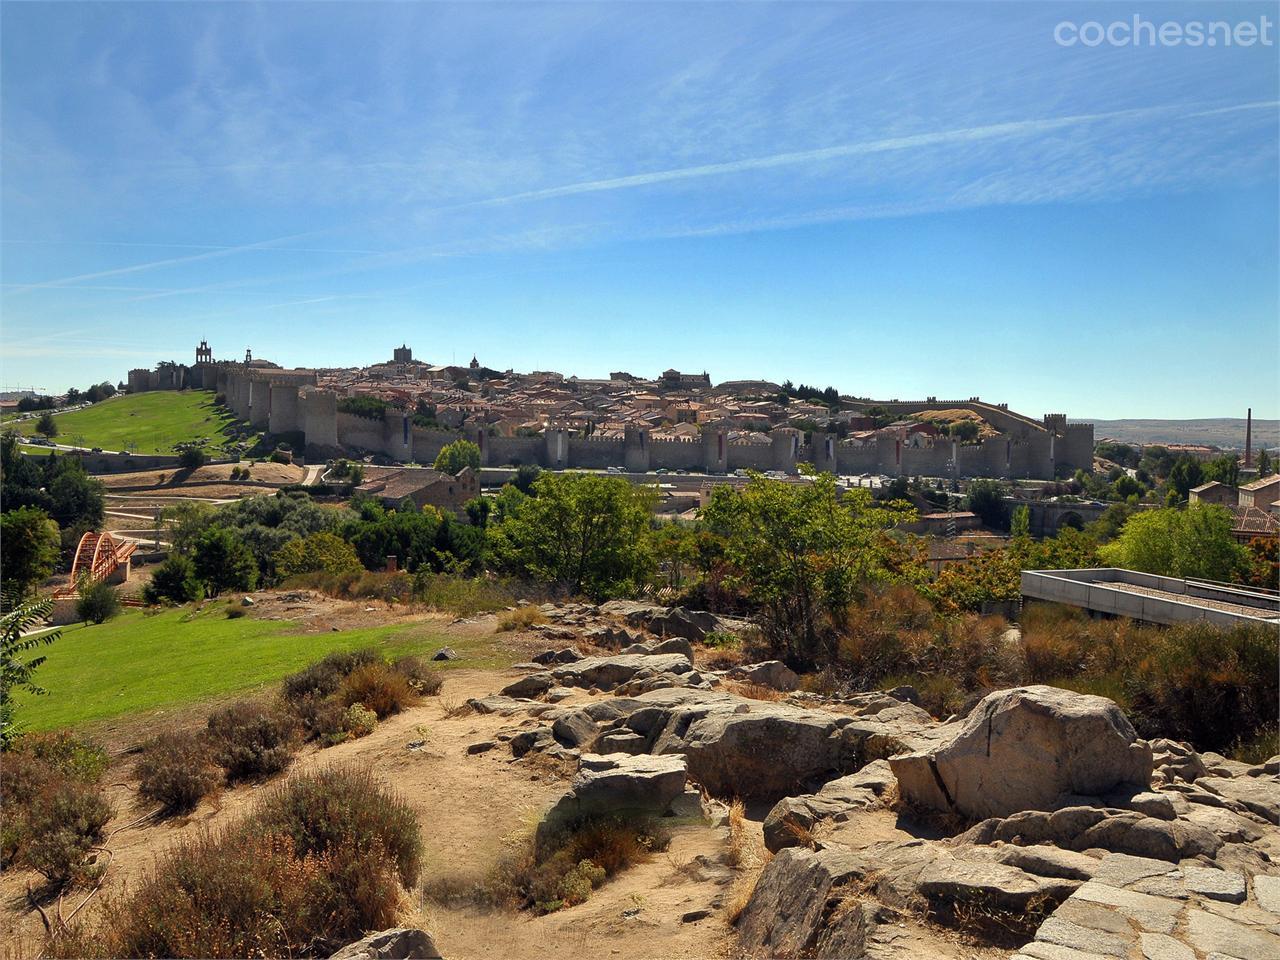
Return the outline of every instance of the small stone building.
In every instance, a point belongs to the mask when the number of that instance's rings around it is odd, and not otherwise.
[[[406,498],[410,499],[420,508],[428,505],[462,516],[465,503],[479,495],[479,476],[468,466],[454,476],[434,469],[408,468],[393,470],[368,480],[357,488],[359,492],[378,497],[385,506],[393,508]]]

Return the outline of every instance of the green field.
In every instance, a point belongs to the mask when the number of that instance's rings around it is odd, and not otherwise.
[[[189,607],[156,612],[133,609],[102,625],[76,625],[64,628],[60,639],[39,650],[49,658],[38,670],[34,680],[48,692],[48,696],[17,695],[20,721],[31,731],[77,726],[121,716],[174,707],[269,684],[335,650],[375,646],[391,657],[409,653],[430,655],[447,643],[463,656],[456,665],[472,667],[502,667],[513,660],[495,647],[491,637],[469,638],[447,637],[425,624],[401,624],[338,632],[301,633],[289,622],[227,617],[228,604],[213,602],[197,613]]]
[[[237,434],[237,421],[227,409],[214,407],[214,392],[203,390],[157,391],[113,397],[85,409],[54,415],[59,431],[54,441],[65,444],[74,444],[114,451],[125,450],[130,443],[136,444],[136,453],[172,453],[175,443],[202,439],[208,447],[220,446]],[[36,420],[29,420],[15,426],[19,432],[29,436],[35,434]]]

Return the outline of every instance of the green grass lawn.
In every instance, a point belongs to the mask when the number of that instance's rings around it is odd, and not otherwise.
[[[80,442],[85,446],[115,451],[125,449],[128,442],[136,443],[136,453],[172,453],[175,443],[203,439],[208,446],[219,446],[234,434],[235,417],[224,408],[215,408],[213,391],[201,390],[181,391],[158,391],[114,397],[84,409],[55,415],[54,419],[59,429],[55,442],[69,444]],[[35,435],[36,419],[14,425],[19,432],[28,436]]]
[[[39,649],[48,659],[37,671],[35,681],[49,692],[47,696],[17,695],[20,721],[31,731],[78,726],[130,714],[186,704],[264,686],[334,651],[374,646],[392,657],[409,653],[429,655],[447,644],[463,656],[456,666],[496,668],[509,665],[514,659],[496,646],[492,637],[465,638],[446,636],[428,624],[410,623],[339,632],[295,633],[296,626],[287,622],[227,617],[228,604],[213,603],[197,613],[188,607],[155,612],[131,609],[104,624],[67,626],[55,643]]]

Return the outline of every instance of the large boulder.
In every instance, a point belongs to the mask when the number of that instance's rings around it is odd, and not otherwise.
[[[763,832],[766,847],[772,852],[801,843],[806,832],[811,832],[820,822],[845,820],[856,811],[879,806],[882,797],[895,781],[887,761],[877,760],[855,773],[828,782],[816,794],[784,798],[775,804],[764,821]]]
[[[701,711],[702,715],[683,726],[681,712],[675,713],[655,745],[655,753],[682,753],[687,756],[690,774],[715,796],[773,800],[802,791],[806,785],[852,769],[852,753],[840,735],[840,721],[847,720],[825,712],[802,710],[778,703],[730,700],[727,704]]]
[[[441,960],[441,956],[430,934],[423,930],[412,928],[395,928],[374,933],[350,944],[331,955],[330,960]]]
[[[729,673],[730,678],[771,688],[785,692],[795,691],[799,685],[799,676],[782,662],[777,660],[771,660],[732,668]]]
[[[611,690],[615,687],[630,680],[639,672],[683,674],[692,671],[692,663],[689,657],[679,653],[668,653],[656,655],[633,654],[604,657],[589,657],[572,663],[556,666],[552,671],[553,679],[563,685]]]
[[[685,790],[686,766],[683,756],[628,755],[619,753],[607,755],[584,755],[581,760],[581,768],[568,791],[551,808],[538,826],[536,840],[540,848],[563,830],[581,822],[600,817],[639,818],[662,816]]]
[[[984,698],[964,721],[953,725],[950,737],[936,746],[889,759],[905,801],[918,807],[955,812],[973,819],[1007,816],[1018,811],[1052,809],[1057,798],[1065,794],[1102,796],[1124,785],[1149,787],[1152,769],[1152,752],[1149,744],[1139,740],[1131,724],[1112,700],[1041,685],[998,691]]]

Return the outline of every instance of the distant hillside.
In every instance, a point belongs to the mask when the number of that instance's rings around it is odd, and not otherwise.
[[[1095,425],[1095,437],[1100,440],[1105,437],[1129,443],[1146,444],[1185,443],[1244,449],[1246,422],[1244,418],[1207,418],[1205,419],[1171,420],[1151,419],[1087,420]],[[1263,445],[1273,449],[1280,445],[1280,420],[1267,420],[1253,419],[1253,442],[1255,449]]]

